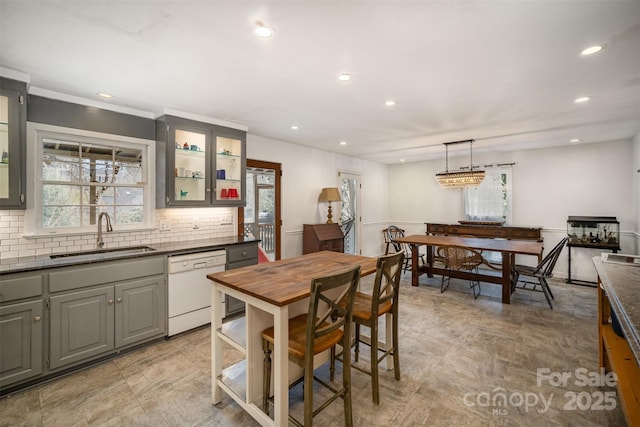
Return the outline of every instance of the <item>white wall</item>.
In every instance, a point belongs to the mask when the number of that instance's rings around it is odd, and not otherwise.
[[[282,258],[288,258],[302,254],[302,225],[306,223],[321,223],[326,221],[327,205],[318,203],[318,197],[323,187],[334,187],[338,185],[338,171],[360,174],[362,185],[361,199],[362,233],[360,242],[363,255],[376,256],[383,252],[381,230],[385,228],[389,217],[388,202],[388,166],[381,164],[325,151],[249,134],[247,138],[247,158],[282,163],[282,240]],[[332,203],[334,218],[340,215],[340,203]]]
[[[543,227],[544,246],[549,249],[566,234],[566,220],[569,215],[602,216],[616,216],[620,222],[622,252],[635,253],[636,247],[634,231],[638,229],[638,221],[633,194],[637,194],[631,174],[634,144],[631,140],[592,144],[586,144],[546,149],[500,152],[484,154],[474,151],[474,164],[517,163],[513,168],[513,225]],[[425,231],[423,222],[439,222],[454,223],[463,218],[462,190],[441,190],[435,180],[434,175],[444,169],[444,160],[390,166],[389,172],[390,204],[390,217],[405,228],[420,233]],[[593,281],[596,277],[591,258],[600,252],[595,250],[581,249],[572,251],[572,278]],[[556,274],[561,277],[567,277],[566,248],[556,267]],[[449,158],[450,169],[454,169],[463,164],[464,160]]]

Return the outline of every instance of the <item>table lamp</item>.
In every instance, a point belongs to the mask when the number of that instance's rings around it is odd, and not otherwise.
[[[328,202],[328,210],[327,219],[326,223],[328,224],[333,223],[332,219],[332,215],[331,202],[337,201],[341,201],[340,193],[338,188],[323,188],[319,196],[319,202]]]

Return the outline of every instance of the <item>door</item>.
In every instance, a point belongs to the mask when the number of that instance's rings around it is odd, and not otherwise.
[[[164,276],[157,276],[115,285],[115,344],[116,348],[160,335],[165,332],[165,315],[163,309],[164,305]]]
[[[0,308],[0,358],[0,387],[4,387],[17,382],[37,375],[42,372],[42,334],[43,326],[42,315],[43,303],[41,299],[37,301],[15,304]]]
[[[51,297],[50,302],[51,321],[50,326],[50,368],[53,369],[98,355],[114,348],[114,290],[113,285],[99,288],[60,295]]]
[[[361,219],[360,214],[360,192],[361,186],[360,179],[360,175],[342,172],[339,172],[339,186],[342,202],[340,221],[344,236],[344,252],[351,254],[360,254]]]
[[[246,178],[246,208],[240,208],[238,216],[243,219],[239,224],[238,234],[246,236],[253,235],[261,240],[259,246],[271,261],[281,259],[281,164],[269,162],[247,159]]]

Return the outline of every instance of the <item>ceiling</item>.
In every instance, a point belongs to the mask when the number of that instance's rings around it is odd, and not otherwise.
[[[108,103],[161,115],[166,108],[246,125],[253,134],[389,164],[445,157],[443,142],[475,138],[474,152],[522,149],[564,145],[576,137],[583,143],[628,140],[640,132],[640,1],[630,1],[280,1],[262,2],[240,1],[0,1],[0,66],[30,75],[30,87],[96,100],[97,91],[115,95]],[[252,32],[258,20],[275,30],[269,39],[261,39]],[[600,53],[586,57],[579,53],[592,44],[606,45]],[[451,146],[449,156],[463,155],[464,144]],[[345,71],[353,75],[349,82],[339,81],[337,76]],[[574,104],[575,97],[591,96],[588,103]],[[392,108],[384,105],[389,98],[398,101]]]

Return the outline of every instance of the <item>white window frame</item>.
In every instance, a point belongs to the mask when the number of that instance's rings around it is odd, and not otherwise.
[[[155,228],[155,141],[144,139],[77,129],[38,123],[27,122],[27,209],[25,213],[25,237],[56,236],[92,233],[98,232],[95,226],[62,227],[53,229],[49,228],[44,228],[42,223],[43,197],[42,162],[43,148],[42,139],[47,138],[55,138],[69,141],[110,146],[120,146],[138,149],[142,151],[142,163],[144,218],[144,222],[140,224],[122,224],[114,225],[114,232],[123,231],[148,230]]]
[[[497,167],[487,167],[485,179],[477,188],[465,188],[463,191],[463,198],[464,214],[465,220],[490,221],[504,221],[508,224],[512,223],[512,167],[499,166]],[[473,203],[477,199],[472,196],[482,192],[490,192],[496,189],[492,182],[498,176],[506,173],[506,212],[504,212],[504,216],[496,214],[494,210],[490,208],[486,209],[482,213],[478,213]]]

